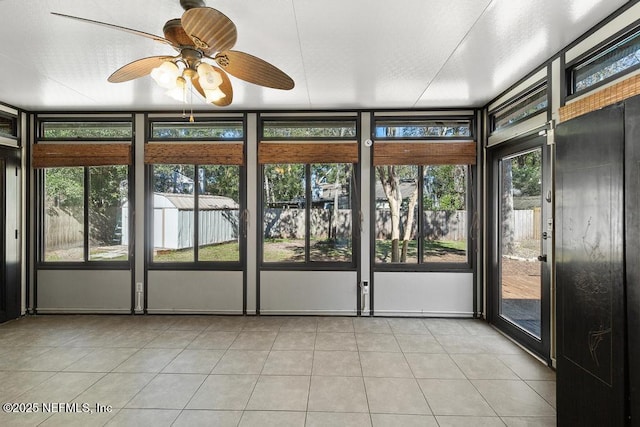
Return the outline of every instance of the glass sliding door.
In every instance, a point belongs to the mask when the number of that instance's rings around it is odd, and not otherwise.
[[[546,263],[547,231],[544,225],[550,211],[550,205],[545,198],[546,178],[546,137],[535,137],[499,148],[491,153],[492,229],[490,244],[493,266],[490,270],[489,292],[491,296],[491,322],[533,351],[546,358],[548,354],[549,320],[549,268]]]
[[[506,320],[513,323],[535,337],[540,339],[541,331],[541,267],[537,257],[541,252],[542,167],[541,168],[542,148],[537,148],[530,151],[519,153],[511,157],[506,157],[500,160],[500,225],[499,229],[500,233],[500,315]]]

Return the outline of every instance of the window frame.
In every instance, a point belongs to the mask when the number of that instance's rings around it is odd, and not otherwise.
[[[447,164],[458,164],[466,167],[466,193],[465,198],[467,229],[466,249],[467,259],[465,263],[424,262],[424,241],[423,237],[424,209],[423,205],[424,193],[424,168],[427,164],[414,164],[418,169],[418,197],[416,222],[417,226],[417,263],[382,263],[376,261],[377,211],[376,188],[378,181],[376,171],[377,166],[387,166],[383,164],[378,165],[372,157],[370,171],[370,225],[370,262],[372,271],[377,272],[457,272],[470,273],[474,272],[476,239],[473,233],[476,227],[474,222],[476,205],[475,200],[477,164],[453,163]],[[476,124],[476,118],[474,114],[462,115],[458,114],[449,115],[444,112],[440,115],[388,116],[382,114],[374,116],[372,122],[372,132],[374,152],[374,158],[376,142],[409,144],[442,143],[464,143],[475,142],[477,151]],[[395,121],[399,123],[418,122],[422,120],[427,122],[438,121],[445,122],[459,120],[469,121],[469,136],[454,136],[394,137],[376,138],[378,122],[383,122],[391,124]],[[404,165],[408,163],[392,163],[396,165]],[[433,166],[441,165],[434,161]]]
[[[153,202],[154,194],[154,164],[145,165],[146,187],[146,206],[147,218],[152,219],[145,222],[146,244],[145,257],[147,270],[208,270],[241,271],[246,263],[246,236],[247,231],[246,196],[245,184],[246,180],[246,167],[242,165],[227,165],[238,167],[239,179],[238,207],[239,217],[238,237],[239,253],[238,261],[197,260],[200,248],[199,239],[200,212],[198,200],[201,195],[199,188],[200,178],[197,172],[199,167],[208,165],[189,163],[182,163],[194,167],[194,190],[191,194],[194,198],[193,261],[175,262],[169,262],[155,261],[153,255],[155,249],[153,240],[154,230],[154,206]]]
[[[45,229],[44,224],[45,212],[46,183],[45,181],[46,169],[42,169],[37,172],[36,183],[38,190],[38,195],[36,204],[38,237],[36,267],[40,269],[59,269],[63,270],[78,269],[127,270],[131,268],[133,261],[132,245],[133,233],[132,199],[133,189],[131,183],[133,179],[133,165],[109,165],[105,166],[64,166],[58,168],[83,168],[83,261],[45,261],[45,254]],[[111,166],[127,166],[127,195],[129,214],[127,260],[116,261],[94,260],[90,259],[90,199],[90,168],[99,167],[108,167]]]
[[[550,100],[549,85],[547,79],[545,78],[530,86],[510,99],[494,108],[487,113],[489,125],[488,133],[491,135],[498,134],[538,116],[544,114],[548,114],[550,107]],[[543,90],[546,92],[547,104],[546,108],[541,109],[530,115],[527,115],[504,126],[498,129],[496,127],[496,116],[502,112],[517,105],[520,102],[532,95]]]
[[[352,220],[351,227],[351,261],[317,261],[311,260],[311,245],[310,241],[311,227],[309,227],[312,203],[307,202],[312,200],[311,170],[313,165],[329,163],[313,162],[311,163],[291,163],[304,166],[305,186],[305,204],[304,208],[305,222],[305,260],[301,262],[265,262],[264,257],[264,245],[265,241],[264,234],[265,230],[264,225],[264,177],[265,167],[276,163],[260,164],[258,199],[259,213],[258,242],[257,249],[259,266],[261,270],[326,271],[356,271],[360,252],[360,223],[355,220],[359,215],[359,204],[358,191],[353,191],[357,186],[357,178],[359,174],[359,163],[339,163],[351,166],[351,183],[350,200]]]
[[[466,247],[466,262],[455,263],[449,262],[424,262],[424,239],[423,235],[424,219],[424,167],[430,165],[416,165],[418,169],[418,197],[416,221],[417,262],[413,263],[383,263],[377,261],[376,252],[376,237],[377,233],[376,222],[377,213],[376,202],[376,187],[377,181],[376,166],[371,167],[371,177],[373,184],[371,188],[371,233],[371,263],[374,271],[381,272],[462,272],[469,273],[473,272],[474,259],[472,255],[474,251],[473,223],[475,208],[474,201],[475,187],[473,178],[477,165],[463,165],[466,169],[466,192],[465,199],[467,228]]]
[[[590,49],[565,65],[565,101],[569,101],[594,91],[636,71],[640,70],[640,63],[625,69],[592,85],[580,90],[576,90],[575,71],[580,68],[589,64],[610,51],[615,51],[615,46],[629,39],[636,38],[640,38],[640,25],[636,24],[632,25],[618,32]]]
[[[194,171],[194,249],[194,261],[176,262],[158,262],[153,259],[154,247],[153,236],[154,232],[153,221],[145,221],[145,270],[166,271],[244,271],[247,263],[247,257],[246,253],[248,220],[247,203],[247,168],[246,164],[247,152],[247,123],[246,114],[227,116],[204,116],[195,118],[195,122],[181,122],[176,116],[164,117],[147,117],[145,125],[145,147],[164,143],[168,145],[174,142],[178,150],[180,144],[188,145],[201,143],[207,145],[222,145],[231,143],[242,144],[243,164],[228,165],[238,167],[239,181],[238,203],[239,207],[239,226],[238,231],[239,257],[238,261],[224,261],[198,260],[199,242],[199,210],[197,197],[199,192],[199,174],[195,172],[199,167],[208,165],[190,161],[186,161],[180,164],[194,166]],[[187,127],[191,124],[196,127],[200,123],[223,122],[236,122],[242,126],[242,138],[152,138],[153,123],[157,122],[179,123]],[[153,172],[155,164],[179,164],[174,162],[168,163],[145,163],[144,173],[145,179],[145,210],[147,218],[153,218],[154,212],[153,198],[154,194],[154,177]]]
[[[258,122],[258,145],[280,142],[302,144],[308,143],[317,145],[324,143],[329,147],[333,144],[354,143],[357,150],[358,162],[314,161],[277,161],[266,163],[259,162],[257,197],[258,208],[257,247],[257,259],[260,270],[323,271],[356,271],[360,255],[360,222],[355,219],[359,217],[359,208],[360,146],[359,142],[361,134],[360,115],[356,114],[340,115],[328,114],[306,116],[302,115],[282,116],[274,115],[260,116]],[[351,235],[351,261],[312,261],[310,257],[311,251],[309,222],[311,207],[311,203],[305,202],[305,262],[264,262],[264,255],[264,174],[266,165],[282,163],[300,164],[304,166],[305,174],[305,195],[306,201],[312,201],[311,166],[317,164],[346,164],[351,165],[351,184],[350,199],[352,216]],[[352,124],[355,134],[342,137],[325,137],[317,136],[301,137],[297,136],[283,137],[265,137],[265,124],[270,122],[296,123],[313,125],[315,123],[334,123],[338,124],[342,122]]]
[[[133,121],[131,117],[108,117],[104,116],[98,117],[38,117],[36,121],[37,143],[68,141],[79,142],[83,141],[100,142],[132,142],[135,136]],[[131,133],[129,137],[61,137],[51,138],[45,136],[45,126],[49,123],[92,123],[96,124],[103,123],[126,123],[130,125]]]

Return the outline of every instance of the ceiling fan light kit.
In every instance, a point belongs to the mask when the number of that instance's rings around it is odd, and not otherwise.
[[[285,73],[270,63],[247,53],[231,50],[237,39],[237,33],[235,25],[227,16],[213,8],[205,7],[203,0],[180,0],[181,5],[185,11],[181,18],[172,19],[166,22],[163,28],[164,37],[108,23],[52,12],[54,15],[108,27],[148,38],[169,45],[179,53],[177,56],[156,56],[139,59],[123,66],[109,76],[108,81],[115,83],[124,82],[150,75],[159,86],[167,90],[166,94],[181,102],[187,102],[187,93],[194,89],[209,103],[219,106],[229,106],[233,99],[233,89],[227,73],[242,80],[265,87],[283,90],[291,90],[294,86],[294,81]],[[211,60],[217,67],[204,60]]]

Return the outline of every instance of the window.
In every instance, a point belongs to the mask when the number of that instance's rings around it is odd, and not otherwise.
[[[262,127],[263,140],[274,139],[314,139],[318,140],[343,139],[352,139],[356,138],[356,120],[306,119],[304,120],[293,120],[289,121],[279,120],[263,120]]]
[[[353,219],[356,194],[354,172],[358,159],[358,148],[357,117],[305,117],[301,118],[281,119],[269,118],[261,120],[261,140],[258,151],[259,162],[262,166],[262,261],[264,265],[276,265],[280,268],[285,264],[310,267],[349,268],[354,267]]]
[[[456,137],[463,138],[468,138],[472,136],[471,127],[471,121],[467,119],[456,120],[452,119],[433,120],[417,119],[404,120],[400,121],[396,120],[386,120],[377,120],[375,130],[376,139],[427,139],[452,138]]]
[[[375,259],[378,264],[424,264],[431,263],[468,265],[467,207],[466,209],[468,165],[394,165],[392,166],[376,166],[375,171],[376,182],[375,219],[376,228]]]
[[[611,43],[587,57],[568,67],[568,75],[570,80],[569,89],[571,94],[575,94],[605,82],[610,81],[621,75],[640,68],[640,30],[635,29],[633,33],[627,34]]]
[[[113,166],[79,167],[56,167],[44,169],[43,260],[45,262],[74,262],[101,261],[106,262],[129,261],[128,237],[122,230],[128,230],[128,210],[126,202],[128,194],[128,166],[117,165]]]
[[[548,107],[548,101],[547,84],[543,83],[525,92],[524,94],[502,106],[489,114],[492,132],[507,128],[532,117],[538,114],[546,112]]]
[[[17,138],[17,117],[3,114],[0,114],[0,136],[12,138]]]
[[[327,263],[332,262],[351,263],[353,259],[352,240],[352,195],[353,165],[344,163],[312,164],[268,164],[263,167],[263,261],[267,263]]]
[[[191,123],[167,121],[155,121],[151,122],[151,130],[150,135],[152,140],[191,140],[195,139],[202,140],[242,140],[244,136],[244,129],[242,121],[217,121],[198,121]]]
[[[46,119],[40,122],[40,131],[39,140],[124,140],[131,141],[133,134],[132,121],[62,121]]]
[[[156,263],[218,262],[240,262],[240,248],[241,220],[239,199],[240,195],[240,167],[235,165],[157,164],[152,166],[153,190],[153,225],[152,229],[153,241],[153,250],[152,261]]]

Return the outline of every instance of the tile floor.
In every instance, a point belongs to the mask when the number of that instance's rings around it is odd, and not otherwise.
[[[38,404],[36,413],[0,413],[1,426],[131,426],[135,425],[178,426],[555,426],[555,373],[481,321],[469,319],[417,319],[393,318],[160,316],[47,316],[28,317],[0,325],[0,402]]]

